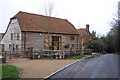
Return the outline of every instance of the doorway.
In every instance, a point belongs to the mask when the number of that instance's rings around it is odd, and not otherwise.
[[[60,50],[60,36],[52,36],[52,44],[53,48],[52,46],[53,50]]]

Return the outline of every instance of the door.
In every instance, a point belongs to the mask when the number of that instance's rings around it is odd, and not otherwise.
[[[59,50],[59,42],[54,42],[54,50]]]
[[[52,42],[53,50],[59,50],[60,48],[60,44],[59,46],[60,41],[60,37],[58,36],[52,36]]]

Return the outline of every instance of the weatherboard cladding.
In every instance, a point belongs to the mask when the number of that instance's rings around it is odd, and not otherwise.
[[[57,18],[45,16],[31,13],[23,12],[19,11],[21,12],[19,12],[13,17],[11,19],[17,18],[21,29],[23,31],[38,32],[47,32],[52,33],[67,34],[77,34],[77,35],[79,34],[77,30],[75,28],[68,20],[64,19]]]

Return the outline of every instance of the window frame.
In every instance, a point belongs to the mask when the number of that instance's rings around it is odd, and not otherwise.
[[[70,40],[75,40],[75,36],[71,35],[73,36],[70,36]]]
[[[16,45],[16,50],[20,49],[19,48],[19,45]]]
[[[20,35],[21,34],[17,33],[17,40],[20,40]]]
[[[15,33],[11,33],[11,40],[13,40],[14,35],[13,34]]]

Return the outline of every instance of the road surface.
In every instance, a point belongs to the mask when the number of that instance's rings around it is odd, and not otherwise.
[[[104,54],[106,55],[102,55],[92,58],[81,60],[70,66],[64,69],[52,76],[47,79],[52,78],[118,78],[118,61],[119,63],[118,59],[118,55],[114,54]]]

